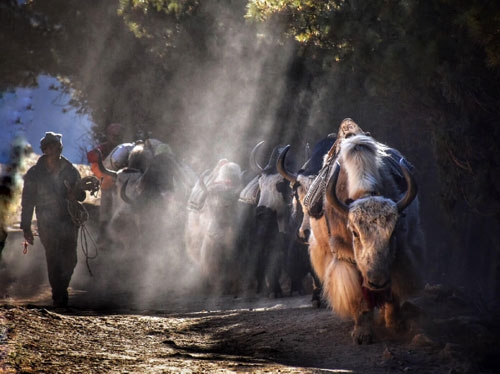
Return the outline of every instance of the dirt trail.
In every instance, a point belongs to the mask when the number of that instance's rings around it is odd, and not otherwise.
[[[126,294],[102,295],[101,299],[83,291],[77,292],[72,289],[70,308],[56,310],[50,306],[49,289],[41,290],[38,298],[24,299],[6,298],[0,308],[0,372],[88,373],[233,372],[260,373],[264,372],[303,373],[331,372],[350,373],[391,373],[404,372],[427,373],[495,373],[499,368],[499,348],[494,321],[487,321],[477,316],[477,310],[452,288],[435,286],[428,287],[422,296],[411,303],[414,316],[411,330],[407,335],[391,336],[380,330],[374,344],[363,346],[353,345],[350,336],[353,322],[337,319],[328,308],[314,309],[310,303],[310,295],[284,298],[274,300],[261,297],[220,297],[211,299],[197,295],[167,295],[149,308],[133,304]]]

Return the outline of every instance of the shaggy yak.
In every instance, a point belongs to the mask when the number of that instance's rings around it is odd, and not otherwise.
[[[209,292],[222,293],[238,292],[241,280],[241,266],[240,262],[241,254],[239,250],[241,229],[238,213],[238,200],[243,184],[243,174],[239,165],[222,158],[217,164],[213,170],[208,170],[201,175],[197,183],[193,188],[188,203],[188,214],[185,229],[186,250]]]
[[[298,237],[308,243],[310,260],[313,270],[314,287],[312,300],[313,306],[321,306],[322,285],[325,278],[326,268],[325,264],[329,264],[333,257],[330,247],[330,234],[323,207],[323,198],[329,170],[328,166],[338,154],[341,142],[348,137],[361,134],[370,135],[365,132],[350,118],[346,118],[341,123],[337,134],[331,134],[317,143],[314,148],[310,160],[295,174],[287,170],[284,165],[287,148],[282,152],[278,161],[278,170],[294,187],[294,202],[302,211],[303,215]]]
[[[359,344],[372,343],[375,309],[378,309],[380,323],[393,330],[400,330],[404,325],[401,317],[400,302],[420,289],[422,285],[423,247],[423,237],[419,222],[419,203],[416,197],[417,187],[407,162],[402,157],[398,163],[395,159],[400,153],[376,141],[371,137],[361,134],[342,139],[338,153],[328,166],[328,182],[323,197],[323,202],[330,240],[331,254],[312,262],[316,272],[323,275],[323,295],[337,315],[354,319],[353,341]]]
[[[285,165],[285,161],[290,145],[286,146],[280,154],[277,163],[277,171],[291,184],[293,193],[292,198],[292,215],[297,219],[299,223],[296,234],[297,238],[305,244],[308,248],[307,261],[309,266],[308,269],[313,279],[313,288],[312,303],[314,307],[320,307],[321,303],[322,283],[324,278],[324,274],[317,275],[313,270],[311,262],[312,258],[311,254],[322,253],[330,254],[328,231],[326,226],[326,222],[322,213],[313,217],[304,206],[304,201],[306,194],[322,167],[324,157],[332,147],[336,139],[335,134],[331,134],[318,142],[313,148],[312,155],[302,167],[296,172],[287,169]]]

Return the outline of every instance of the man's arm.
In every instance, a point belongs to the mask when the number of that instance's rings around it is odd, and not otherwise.
[[[24,178],[24,185],[22,194],[21,207],[22,208],[21,215],[21,224],[20,226],[23,231],[25,239],[29,244],[33,245],[33,234],[31,228],[31,223],[36,202],[36,183],[34,180],[34,173],[32,169],[30,169]]]

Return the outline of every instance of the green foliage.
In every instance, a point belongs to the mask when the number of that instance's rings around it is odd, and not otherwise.
[[[500,66],[500,3],[493,1],[486,1],[476,0],[474,1],[456,1],[457,9],[457,15],[455,19],[456,25],[467,30],[469,36],[473,42],[478,44],[484,49],[487,65],[492,68]]]
[[[172,30],[175,29],[175,25],[180,23],[182,19],[191,15],[198,6],[198,1],[192,0],[119,0],[119,5],[117,11],[118,15],[122,16],[125,22],[133,33],[140,38],[146,37],[151,38],[159,36],[154,31],[159,25],[159,34],[171,39]]]
[[[254,0],[250,0],[247,6],[246,18],[250,20],[261,22],[278,20],[287,23],[287,33],[294,36],[296,40],[302,43],[310,43],[320,45],[328,44],[328,37],[331,27],[328,23],[328,18],[335,12],[340,10],[344,1],[315,1],[309,0],[305,1],[295,0],[272,0],[268,1]]]
[[[178,16],[184,13],[188,13],[192,10],[192,6],[197,3],[196,1],[182,0],[179,1],[175,0],[119,0],[118,14],[122,14],[128,11],[139,11],[146,15],[150,12],[164,13],[168,15],[174,15]]]

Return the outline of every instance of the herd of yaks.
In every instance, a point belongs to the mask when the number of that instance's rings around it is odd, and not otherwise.
[[[337,134],[330,134],[315,145],[307,162],[297,171],[288,163],[290,146],[274,148],[266,167],[256,163],[256,155],[262,143],[257,144],[251,152],[250,161],[254,175],[243,172],[238,164],[225,159],[219,161],[215,167],[197,176],[173,155],[169,147],[155,139],[135,144],[127,155],[128,166],[117,170],[110,170],[110,160],[100,160],[101,170],[116,179],[110,230],[115,231],[113,237],[125,238],[121,246],[142,245],[138,240],[153,229],[167,231],[164,227],[182,228],[185,252],[213,292],[235,292],[242,287],[256,287],[257,291],[278,297],[283,295],[283,273],[288,280],[291,292],[303,292],[304,278],[309,273],[313,280],[313,304],[320,305],[324,300],[339,316],[352,318],[354,322],[353,339],[360,344],[372,342],[375,320],[396,332],[406,327],[400,304],[422,287],[425,244],[419,221],[419,205],[413,167],[398,150],[382,144],[366,133],[351,119],[347,118],[341,123]],[[166,215],[156,215],[169,209],[168,222],[160,221]]]

